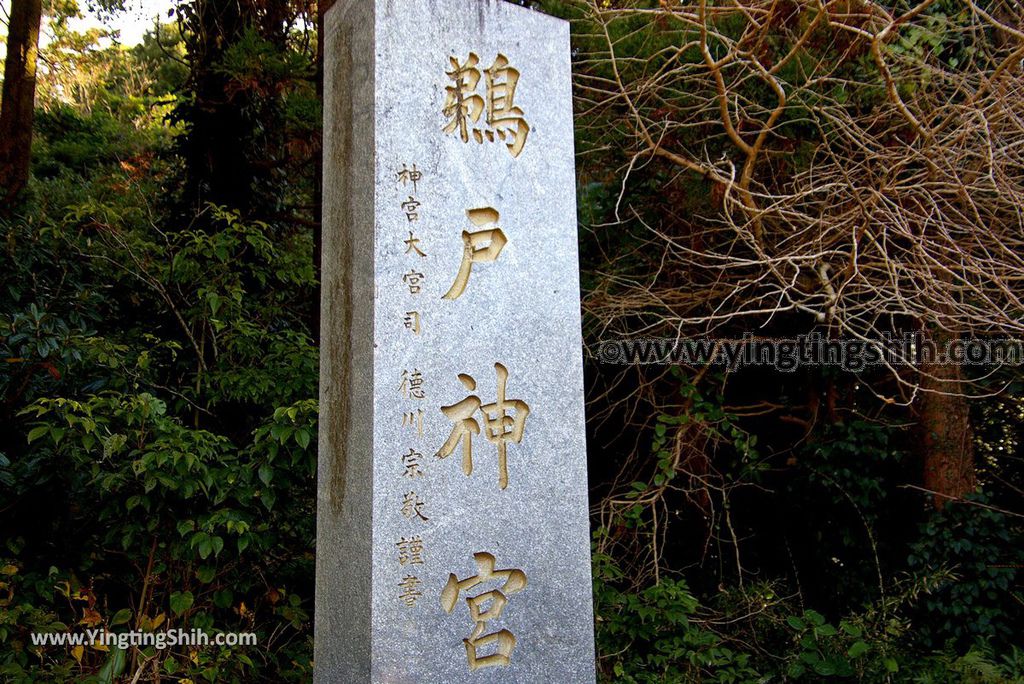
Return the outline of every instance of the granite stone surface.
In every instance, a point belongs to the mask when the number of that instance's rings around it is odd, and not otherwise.
[[[326,15],[323,298],[315,665],[317,682],[593,682],[594,660],[568,24],[500,0],[341,0]]]

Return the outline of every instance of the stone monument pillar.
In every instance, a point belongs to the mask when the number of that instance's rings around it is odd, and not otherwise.
[[[340,0],[326,15],[325,45],[323,271],[315,649],[316,682],[593,682],[594,658],[568,23],[500,0]]]

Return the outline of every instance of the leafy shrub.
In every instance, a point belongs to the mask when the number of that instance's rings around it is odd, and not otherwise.
[[[1008,647],[1024,628],[1021,611],[1007,611],[1007,606],[1020,602],[1019,572],[1024,563],[1024,539],[1002,512],[986,507],[990,499],[982,493],[970,498],[975,504],[948,504],[921,526],[919,539],[912,546],[908,564],[915,571],[925,573],[948,567],[955,576],[940,590],[925,600],[918,615],[920,641],[930,647],[941,647],[949,640],[964,648],[980,639]]]

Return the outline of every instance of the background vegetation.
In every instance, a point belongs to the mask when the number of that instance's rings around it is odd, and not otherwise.
[[[41,50],[26,118],[23,91],[5,90],[0,135],[2,259],[0,294],[0,677],[8,682],[305,682],[311,678],[317,368],[319,73],[316,32],[322,6],[278,0],[188,0],[135,48],[69,30],[75,0],[52,0],[38,10],[53,39]],[[938,340],[1021,334],[1024,36],[1019,5],[999,0],[699,2],[576,0],[532,3],[573,22],[586,344],[635,336],[791,337],[809,332],[851,340],[921,331]],[[807,366],[789,374],[763,368],[607,366],[588,356],[597,666],[603,680],[630,682],[1024,682],[1023,389],[1018,368],[941,368],[921,363],[854,371]],[[256,632],[259,648],[154,649],[36,648],[28,633],[96,627]],[[13,0],[7,47],[32,44],[33,13],[30,0]],[[5,86],[28,62],[9,58]]]

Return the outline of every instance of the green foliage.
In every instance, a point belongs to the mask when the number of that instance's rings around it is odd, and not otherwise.
[[[899,480],[908,457],[895,438],[891,427],[878,422],[853,419],[845,422],[826,426],[800,449],[795,476],[785,481],[785,500],[792,513],[794,534],[806,535],[814,546],[814,564],[804,570],[822,578],[815,584],[825,593],[831,592],[842,609],[854,609],[862,605],[866,597],[882,598],[880,585],[883,576],[890,576],[898,569],[903,569],[905,544],[886,535],[886,521],[901,514],[900,502],[892,483]]]
[[[996,570],[976,555],[998,556],[1005,565],[1017,564],[1012,524],[995,511],[964,506],[949,507],[921,529],[931,533],[915,546],[941,556],[905,561],[906,544],[888,531],[904,503],[892,485],[909,459],[890,425],[856,419],[828,426],[808,438],[783,475],[742,418],[725,407],[726,398],[697,387],[677,371],[682,407],[678,415],[660,414],[651,427],[650,479],[635,482],[621,495],[622,505],[594,537],[595,609],[601,672],[608,681],[721,681],[994,682],[1014,681],[1011,664],[1016,656],[1002,632],[979,630],[962,617],[975,614],[980,621],[1012,623],[1014,612],[1006,609],[1015,581],[1007,565]],[[667,517],[671,521],[674,491],[693,485],[692,474],[680,460],[679,441],[696,435],[715,446],[714,470],[705,472],[714,511],[722,511],[710,527],[714,544],[730,542],[729,529],[754,530],[753,536],[809,545],[814,552],[788,561],[800,565],[798,589],[811,590],[797,602],[791,585],[783,579],[742,583],[719,565],[720,582],[714,591],[693,591],[680,574],[662,568],[660,577],[639,582],[618,567],[619,560],[602,551],[659,535]],[[780,488],[779,499],[767,505],[785,509],[758,526],[743,517],[764,514],[764,504],[747,509],[734,503],[742,488],[752,486]],[[957,568],[973,556],[973,567],[1003,584],[1000,607],[977,601],[976,577],[963,588]],[[985,545],[984,550],[942,536],[954,507],[975,522],[973,527],[956,524],[956,529]],[[765,567],[771,558],[748,543],[723,554],[723,560],[742,553],[744,568]],[[705,559],[700,567],[685,572],[700,583],[712,570]],[[954,625],[965,638],[947,643]],[[946,622],[931,615],[936,609],[950,613]],[[979,651],[977,637],[992,645],[987,652]],[[785,530],[771,529],[776,520],[785,520]],[[951,563],[948,550],[966,555]],[[655,515],[663,505],[670,513]]]
[[[915,624],[909,617],[920,602],[934,596],[951,577],[943,572],[924,580],[905,581],[889,587],[889,596],[835,621],[812,609],[802,608],[790,597],[780,597],[776,589],[764,583],[726,590],[707,600],[698,599],[681,578],[665,578],[647,587],[635,588],[610,556],[594,553],[594,591],[599,670],[603,681],[642,682],[795,682],[844,681],[871,683],[886,682],[1008,684],[1023,681],[1024,652],[1013,646],[1001,650],[981,641],[961,652],[951,648],[935,651],[919,648]],[[608,533],[604,530],[597,531],[595,541]]]
[[[947,567],[955,576],[939,591],[926,599],[921,607],[919,638],[927,646],[940,647],[949,640],[964,645],[982,639],[995,645],[1014,643],[1024,627],[1020,611],[1007,612],[1007,605],[1020,604],[1023,597],[1019,585],[1020,568],[1024,565],[1022,537],[1003,513],[986,507],[991,500],[983,495],[976,495],[969,500],[975,504],[949,504],[921,526],[919,539],[912,545],[908,565],[917,572],[928,572]]]
[[[311,73],[311,66],[305,55],[290,51],[281,51],[277,45],[262,36],[251,26],[242,31],[241,36],[224,51],[214,70],[228,77],[232,84],[228,88],[245,89],[252,89],[265,95],[284,89],[294,80],[308,77]]]
[[[140,65],[146,75],[146,94],[164,100],[171,94],[180,90],[188,77],[187,65],[183,62],[184,52],[184,40],[177,24],[160,23],[151,30],[144,34],[142,42],[130,49],[132,59]]]
[[[841,620],[837,626],[830,623],[819,613],[813,610],[806,610],[799,615],[788,615],[785,622],[793,630],[796,646],[794,654],[788,658],[786,674],[796,681],[814,681],[821,677],[854,678],[858,681],[885,681],[900,671],[899,653],[895,649],[895,637],[902,636],[905,626],[895,619],[891,619],[880,629],[861,616]]]
[[[125,128],[123,121],[103,110],[92,114],[84,114],[69,106],[59,105],[51,109],[38,112],[36,118],[37,139],[33,148],[34,172],[39,179],[54,178],[69,171],[83,175],[95,171],[99,166],[136,157],[149,148],[157,147],[160,135],[151,130],[139,131]]]
[[[238,212],[215,206],[185,218],[160,197],[180,179],[181,163],[168,153],[174,131],[158,118],[138,119],[128,106],[55,106],[39,113],[34,202],[3,227],[5,268],[0,277],[0,471],[0,505],[5,517],[0,558],[0,677],[6,681],[128,682],[144,661],[174,681],[307,681],[310,677],[317,360],[309,325],[316,299],[312,236],[307,228],[241,219]],[[29,633],[96,629],[158,631],[177,628],[256,633],[258,647],[155,650],[45,647],[32,644]]]
[[[965,684],[1024,684],[1024,652],[1017,646],[1011,647],[1008,653],[998,656],[990,645],[980,642],[961,655],[940,654],[923,663],[914,681],[920,684],[944,684],[948,683]]]
[[[914,673],[931,658],[912,655],[906,646],[907,623],[876,606],[833,623],[814,610],[802,610],[764,584],[724,593],[706,605],[693,595],[682,580],[662,578],[660,582],[639,590],[619,589],[627,580],[609,558],[595,553],[595,609],[601,672],[608,681],[645,682],[742,682],[843,680],[865,682],[900,681],[907,667]]]
[[[699,603],[682,579],[663,578],[660,582],[636,592],[618,588],[628,581],[611,558],[594,552],[594,593],[597,643],[600,667],[604,680],[637,683],[701,681],[726,683],[756,681],[760,676],[751,666],[751,656],[729,644],[727,639],[704,627],[696,620]]]

